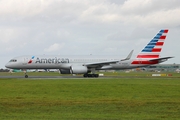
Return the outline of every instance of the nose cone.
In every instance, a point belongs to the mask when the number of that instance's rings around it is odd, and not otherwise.
[[[10,63],[8,62],[5,66],[6,68],[10,68]]]

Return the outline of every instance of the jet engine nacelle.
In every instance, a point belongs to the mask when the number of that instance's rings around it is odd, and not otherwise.
[[[71,74],[70,70],[68,69],[59,69],[61,74]]]
[[[88,73],[88,68],[85,66],[71,66],[70,69],[71,74],[83,74]]]

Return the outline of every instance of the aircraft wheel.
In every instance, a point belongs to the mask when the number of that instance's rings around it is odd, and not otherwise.
[[[28,78],[28,75],[25,75],[25,78]]]
[[[91,74],[91,77],[95,77],[96,74]]]
[[[88,77],[92,77],[92,74],[88,74]]]
[[[99,74],[95,74],[95,77],[99,77]]]
[[[87,77],[88,77],[88,74],[85,74],[82,76]]]
[[[85,74],[82,76],[87,77],[99,77],[99,74]]]

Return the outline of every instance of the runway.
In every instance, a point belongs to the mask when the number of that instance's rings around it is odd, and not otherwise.
[[[76,75],[72,76],[74,75],[64,76],[56,76],[58,75],[54,76],[33,76],[29,75],[28,78],[25,78],[23,74],[22,76],[20,75],[8,75],[4,76],[6,75],[2,75],[1,74],[0,79],[5,78],[7,79],[8,78],[23,79],[78,79],[76,78],[89,79],[89,78],[92,79],[90,78],[94,79],[92,78],[96,79],[100,79],[115,78],[134,78],[134,76],[99,76],[98,78],[94,77],[89,77],[85,78],[82,76],[77,75],[76,77]]]
[[[118,78],[122,79],[123,78],[133,78],[131,79],[135,78],[172,78],[170,77],[165,76],[163,77],[162,76],[160,77],[144,76],[138,76],[140,75],[133,76],[135,75],[125,76],[121,75],[123,76],[116,75],[118,76],[99,76],[98,78],[94,77],[90,77],[84,78],[83,76],[79,75],[53,75],[55,76],[51,75],[47,76],[49,75],[29,75],[28,78],[24,78],[26,77],[23,75],[17,75],[11,74],[5,75],[7,74],[1,74],[0,77],[0,79],[9,79],[7,78],[12,79],[12,78],[17,79],[78,79],[76,78],[81,79],[105,79],[114,78],[114,79]],[[175,77],[178,78],[179,78],[179,76]]]
[[[143,76],[101,76],[97,78],[95,77],[89,77],[85,78],[82,76],[30,76],[27,78],[26,78],[23,76],[17,76],[11,75],[13,76],[9,75],[11,76],[0,76],[0,79],[4,79],[2,78],[6,79],[10,78],[9,79],[15,78],[13,79],[78,79],[76,78],[81,79],[106,79],[113,78],[115,79],[120,78],[120,79],[124,78],[122,79],[126,78],[124,79],[129,78],[133,78],[131,79],[136,78],[152,78],[150,79],[155,78],[168,78],[166,77],[155,77],[147,76],[149,77],[145,76],[147,77]]]
[[[27,78],[25,79],[34,78],[41,78],[48,79],[52,78],[55,79],[68,78],[85,78],[82,76],[30,76]],[[21,79],[26,77],[22,76],[15,76],[11,75],[13,76],[9,75],[11,76],[0,76],[0,78],[21,78]]]

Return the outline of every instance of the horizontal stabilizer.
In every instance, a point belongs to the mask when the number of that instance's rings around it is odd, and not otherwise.
[[[161,57],[163,58],[152,59],[148,61],[158,61],[156,60],[160,61],[163,60],[167,60],[171,58],[175,58],[173,57]]]

